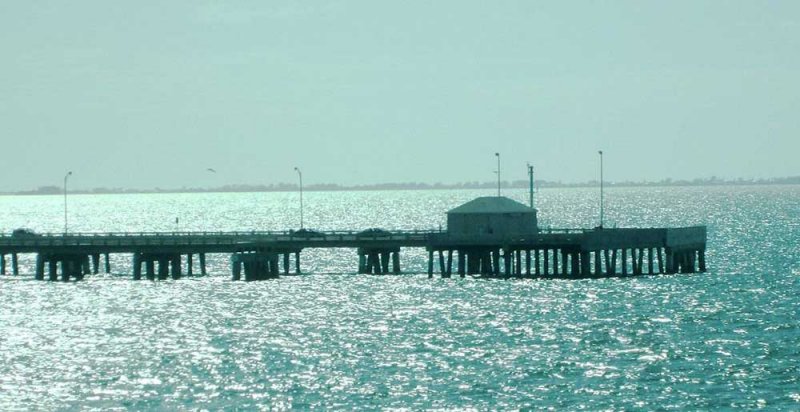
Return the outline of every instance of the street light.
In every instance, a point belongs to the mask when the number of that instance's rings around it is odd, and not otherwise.
[[[501,195],[500,186],[501,186],[500,165],[500,156],[499,152],[496,152],[495,155],[497,159],[497,172],[496,170],[497,176],[497,181],[498,195],[496,196],[500,197]]]
[[[599,149],[598,153],[600,157],[600,223],[599,228],[603,229],[604,221],[604,193],[603,188],[604,190],[603,166],[603,151]]]
[[[297,167],[294,167],[294,169],[298,174],[299,178],[300,198],[300,227],[302,230],[304,226],[303,217],[303,187],[302,174],[301,170]]]
[[[64,234],[67,234],[68,230],[68,214],[67,209],[67,185],[68,177],[72,175],[72,171],[69,171],[64,177]]]

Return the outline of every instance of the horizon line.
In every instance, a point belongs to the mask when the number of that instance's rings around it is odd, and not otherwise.
[[[299,190],[299,185],[286,183],[268,184],[231,184],[215,187],[187,187],[163,189],[159,187],[147,189],[117,188],[98,187],[91,189],[81,189],[69,190],[73,194],[141,194],[164,193],[239,193],[262,192],[290,192]],[[304,191],[333,191],[432,190],[483,189],[497,189],[497,182],[424,183],[416,182],[384,183],[353,185],[343,185],[332,183],[311,184],[302,186]],[[691,180],[663,179],[659,181],[621,181],[615,182],[603,181],[604,185],[610,187],[667,187],[690,186],[731,186],[800,184],[800,175],[777,178],[745,179],[696,178]],[[559,188],[583,188],[600,186],[599,180],[567,183],[559,181],[535,180],[534,185],[538,189]],[[8,191],[0,192],[1,196],[16,195],[59,195],[64,193],[62,187],[50,185],[31,190]],[[529,188],[529,180],[501,181],[501,188],[510,189]]]

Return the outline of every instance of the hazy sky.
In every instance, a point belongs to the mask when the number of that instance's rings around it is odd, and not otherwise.
[[[65,171],[72,170],[71,187],[161,188],[296,182],[295,165],[303,170],[305,183],[457,182],[494,180],[495,152],[501,152],[504,179],[526,179],[525,162],[534,162],[539,179],[583,182],[597,177],[599,148],[605,151],[607,180],[711,177],[776,177],[800,174],[800,1],[316,1],[0,1],[0,190],[30,189],[43,185],[61,185]]]

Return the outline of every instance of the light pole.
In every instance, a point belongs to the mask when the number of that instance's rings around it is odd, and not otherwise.
[[[599,149],[598,153],[600,157],[600,223],[599,228],[603,229],[604,221],[604,188],[603,165],[603,151]]]
[[[72,171],[69,171],[64,177],[64,234],[67,234],[68,230],[68,220],[67,195],[67,185],[68,177],[72,175]]]
[[[497,176],[497,186],[498,192],[497,196],[500,197],[501,195],[501,191],[500,186],[501,186],[500,165],[500,156],[499,152],[496,152],[495,155],[497,159],[497,172],[496,170]]]
[[[304,226],[303,215],[303,187],[302,174],[301,170],[297,167],[293,168],[298,174],[299,179],[300,199],[300,227],[302,230]]]

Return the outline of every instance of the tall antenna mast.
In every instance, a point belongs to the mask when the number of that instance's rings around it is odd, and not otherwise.
[[[530,189],[529,190],[530,206],[533,210],[534,206],[534,170],[533,166],[529,163],[527,165],[528,168],[529,180]]]

